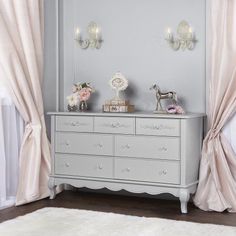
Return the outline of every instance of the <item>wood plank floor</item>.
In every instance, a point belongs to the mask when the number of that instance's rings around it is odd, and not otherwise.
[[[61,193],[53,200],[46,199],[18,207],[13,207],[6,209],[0,211],[0,222],[2,222],[31,212],[44,207],[59,207],[83,209],[106,212],[111,212],[139,216],[152,217],[156,217],[170,219],[204,223],[223,224],[223,225],[236,226],[236,213],[227,213],[205,212],[198,209],[191,203],[189,205],[189,214],[180,214],[179,201],[162,200],[158,199],[128,196],[96,193],[91,193],[76,191],[65,191]]]

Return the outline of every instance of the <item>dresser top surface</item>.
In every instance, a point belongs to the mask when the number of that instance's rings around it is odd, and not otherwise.
[[[161,114],[150,112],[142,112],[122,113],[117,113],[99,112],[86,111],[88,112],[48,112],[47,115],[69,116],[94,116],[113,117],[126,117],[153,118],[158,118],[177,119],[187,119],[192,118],[203,117],[206,115],[202,113],[195,113],[175,114]]]

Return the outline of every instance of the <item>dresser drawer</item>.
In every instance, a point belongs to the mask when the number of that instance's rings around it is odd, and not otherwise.
[[[151,160],[147,160],[127,158],[116,158],[115,161],[115,178],[118,179],[132,180],[141,181],[145,181],[165,183],[176,184],[180,184],[180,163],[177,161],[171,161]]]
[[[94,122],[94,130],[95,132],[104,133],[115,133],[130,134],[134,134],[135,132],[135,118],[121,117],[95,117]]]
[[[56,131],[66,131],[83,132],[93,132],[93,117],[85,116],[57,116],[56,119]]]
[[[55,152],[66,153],[84,154],[101,155],[112,155],[113,153],[113,144],[112,139],[113,141],[112,135],[92,134],[77,133],[67,132],[56,132],[55,143]]]
[[[133,157],[146,158],[162,159],[179,160],[180,158],[180,139],[177,137],[163,137],[141,136],[121,136],[121,135],[115,137],[115,156]]]
[[[180,136],[180,120],[178,119],[169,119],[149,118],[137,118],[136,121],[136,134],[151,135],[170,136]]]
[[[99,177],[112,178],[113,172],[112,174],[113,165],[112,161],[112,157],[90,156],[85,156],[66,154],[56,154],[55,157],[55,173],[59,175],[71,175],[78,176]]]

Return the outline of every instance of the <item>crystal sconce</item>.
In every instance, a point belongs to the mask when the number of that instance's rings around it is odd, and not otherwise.
[[[177,31],[177,37],[174,37],[174,36],[170,28],[167,29],[166,35],[165,39],[166,39],[169,45],[173,50],[177,50],[182,49],[183,51],[186,49],[193,50],[196,42],[194,33],[192,28],[186,21],[182,21],[178,26]]]
[[[94,22],[90,22],[87,28],[88,39],[82,39],[81,33],[79,28],[78,27],[75,31],[75,39],[79,45],[82,49],[87,49],[88,47],[93,48],[99,49],[101,46],[102,41],[101,36],[101,31],[97,24]]]

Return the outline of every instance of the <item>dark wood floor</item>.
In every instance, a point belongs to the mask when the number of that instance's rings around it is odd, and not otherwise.
[[[199,210],[191,203],[189,205],[189,214],[180,214],[179,201],[162,200],[158,199],[116,195],[96,193],[91,193],[76,191],[65,191],[61,193],[53,200],[46,199],[18,207],[13,207],[0,211],[0,222],[2,222],[34,211],[44,207],[58,207],[73,208],[116,213],[139,216],[164,218],[168,219],[181,220],[195,222],[219,224],[234,226],[236,226],[236,214],[224,212],[225,213],[206,212]]]

